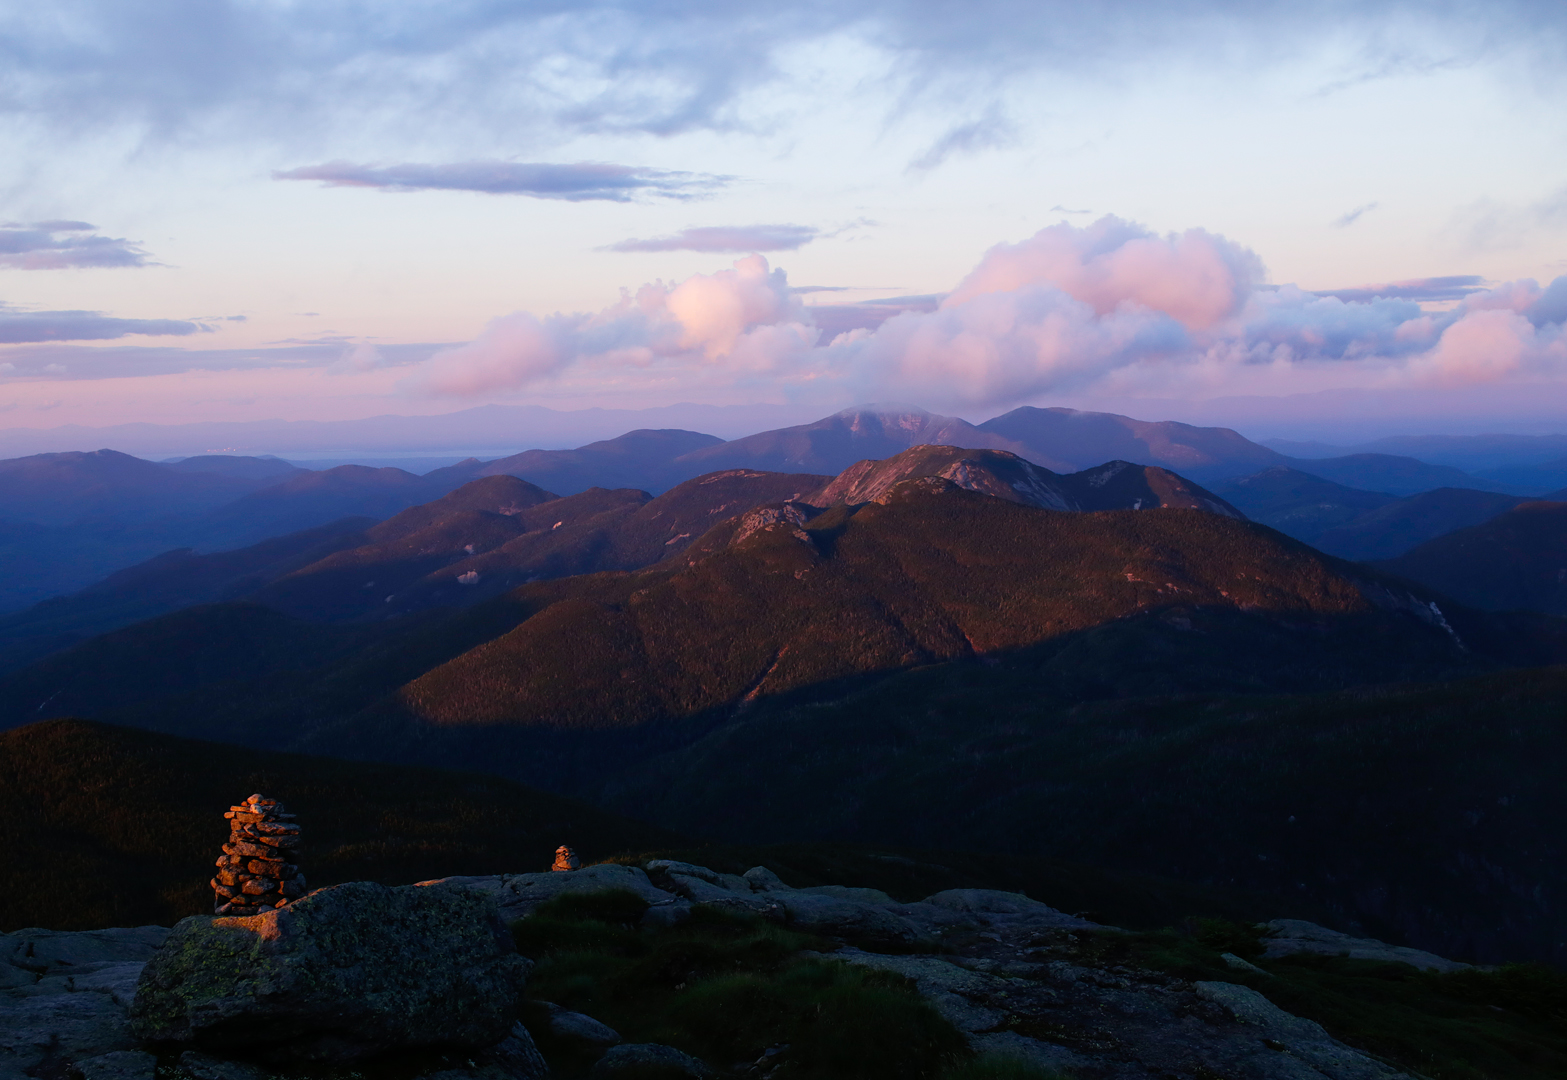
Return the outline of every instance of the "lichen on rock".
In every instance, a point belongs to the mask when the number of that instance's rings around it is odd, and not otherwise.
[[[428,1046],[485,1047],[508,1036],[531,962],[519,956],[491,896],[476,890],[447,887],[389,887],[367,882],[356,882],[317,891],[287,907],[254,916],[183,919],[143,971],[129,1012],[134,1033],[147,1041],[255,1054],[274,1060],[353,1061],[397,1048]]]

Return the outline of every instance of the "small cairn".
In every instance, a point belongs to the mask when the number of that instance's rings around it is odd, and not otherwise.
[[[299,826],[276,800],[254,793],[243,803],[232,807],[224,816],[232,822],[230,836],[217,863],[217,875],[210,883],[216,894],[215,915],[247,916],[282,907],[305,893],[305,878],[293,861],[299,842]]]
[[[580,860],[572,848],[564,845],[557,848],[553,864],[550,868],[552,872],[563,871],[572,871],[580,868],[581,864]]]

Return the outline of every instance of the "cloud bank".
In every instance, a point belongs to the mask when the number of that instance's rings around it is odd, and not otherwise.
[[[1108,215],[1085,227],[1059,223],[1017,243],[995,245],[946,297],[812,309],[802,304],[782,271],[755,254],[726,270],[673,284],[649,283],[601,312],[536,316],[522,311],[494,320],[474,342],[438,353],[411,384],[426,394],[466,397],[541,385],[707,389],[763,385],[802,397],[923,400],[956,406],[999,407],[1052,394],[1183,395],[1308,392],[1334,387],[1440,387],[1567,378],[1567,277],[1543,289],[1528,279],[1483,290],[1475,276],[1454,276],[1320,294],[1266,283],[1264,264],[1249,248],[1203,229],[1163,235]],[[1448,311],[1426,311],[1418,299],[1457,300]]]
[[[626,253],[685,251],[712,253],[740,253],[796,250],[822,234],[817,228],[791,224],[693,227],[670,236],[646,239],[628,239],[608,246],[607,250]]]
[[[465,191],[572,201],[604,201],[627,202],[640,195],[681,200],[705,196],[730,181],[730,177],[601,163],[552,164],[479,161],[433,164],[369,165],[335,161],[272,173],[275,180],[315,180],[330,186],[370,187],[393,192],[440,191]]]
[[[165,336],[185,336],[204,331],[205,327],[195,322],[178,320],[116,318],[96,312],[75,310],[57,311],[19,311],[0,303],[0,344],[13,344],[116,339],[132,335]]]
[[[1109,0],[1100,4],[982,0],[960,6],[925,0],[867,0],[857,5],[810,0],[786,6],[755,0],[634,5],[614,0],[527,4],[482,0],[458,4],[411,0],[378,5],[373,18],[354,0],[321,0],[310,4],[172,0],[73,0],[60,18],[17,11],[0,18],[0,112],[24,119],[54,140],[105,130],[126,130],[150,139],[218,138],[296,144],[376,131],[406,143],[411,132],[515,137],[545,131],[671,133],[736,129],[738,102],[759,90],[810,84],[815,69],[797,60],[845,38],[886,58],[899,82],[947,105],[954,87],[992,86],[1042,70],[1142,74],[1193,54],[1242,72],[1341,38],[1363,45],[1338,85],[1506,53],[1512,65],[1557,79],[1565,23],[1562,5],[1541,0],[1372,4],[1359,0],[1306,4],[1267,0],[1241,5],[1228,0]]]
[[[151,265],[149,254],[138,245],[123,238],[111,238],[94,233],[95,226],[85,222],[68,220],[52,220],[27,224],[9,223],[0,226],[0,267],[31,270],[140,267]]]

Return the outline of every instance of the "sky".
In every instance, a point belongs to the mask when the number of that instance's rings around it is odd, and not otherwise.
[[[1567,8],[1559,3],[1003,2],[608,3],[69,0],[0,3],[0,427],[423,415],[494,403],[569,409],[769,403],[828,411],[860,401],[898,401],[977,419],[1023,404],[1070,405],[1309,437],[1354,413],[1368,435],[1441,430],[1567,431],[1567,109]]]

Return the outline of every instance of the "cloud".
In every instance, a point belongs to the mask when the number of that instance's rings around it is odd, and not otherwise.
[[[83,236],[71,234],[91,231],[96,227],[85,222],[52,220],[28,224],[8,223],[0,226],[0,267],[31,270],[138,267],[151,265],[149,254],[137,244],[122,238],[112,238],[95,234]]]
[[[797,374],[790,363],[806,355],[818,336],[802,304],[789,288],[785,272],[772,269],[762,255],[752,255],[737,261],[731,270],[695,275],[677,284],[651,283],[596,314],[555,314],[542,319],[523,311],[494,319],[472,343],[438,353],[414,386],[435,395],[469,396],[538,383],[579,365],[605,372],[674,370],[719,372],[727,379]]]
[[[321,371],[331,375],[359,374],[415,366],[428,361],[436,352],[453,347],[448,343],[420,343],[357,345],[342,338],[322,341],[278,343],[259,348],[200,349],[183,345],[83,344],[57,343],[53,340],[7,345],[0,354],[10,366],[8,373],[17,378],[58,375],[51,365],[62,368],[72,381],[186,376],[195,373],[206,376],[264,371],[303,372]]]
[[[987,115],[979,119],[952,127],[934,141],[924,153],[910,162],[906,168],[907,172],[927,172],[940,166],[955,154],[967,154],[1004,147],[1016,140],[1016,127],[993,108]]]
[[[1356,222],[1364,215],[1378,208],[1380,204],[1376,202],[1371,202],[1355,208],[1340,216],[1330,223],[1332,227],[1343,229],[1348,227]]]
[[[478,161],[435,164],[359,165],[342,160],[272,173],[275,180],[316,180],[328,186],[370,187],[395,192],[439,190],[527,196],[568,201],[597,200],[627,202],[640,195],[684,200],[704,196],[732,181],[732,177],[599,163],[554,164]]]
[[[780,5],[762,1],[636,5],[614,0],[527,4],[480,0],[459,4],[414,0],[378,7],[375,18],[353,0],[322,0],[310,4],[172,0],[72,0],[68,18],[8,18],[0,44],[1,110],[52,142],[112,130],[138,141],[338,145],[349,137],[450,138],[453,145],[536,145],[538,135],[631,132],[660,135],[745,127],[742,105],[748,94],[771,103],[818,77],[816,57],[835,45],[871,55],[900,86],[923,87],[933,108],[950,109],[954,88],[980,87],[989,96],[1000,82],[1035,78],[1040,71],[1143,77],[1169,70],[1170,61],[1196,57],[1239,73],[1345,41],[1369,42],[1340,83],[1421,67],[1424,56],[1466,59],[1503,55],[1517,69],[1555,80],[1566,17],[1560,5],[1528,0],[1426,5],[1304,5],[1277,0],[1238,5],[1226,0],[1117,0],[1093,5],[980,0],[963,6],[915,0]],[[1411,24],[1426,47],[1413,61],[1407,54]]]
[[[1202,228],[1162,235],[1125,220],[1106,216],[1086,226],[1055,225],[1019,242],[995,245],[951,293],[805,307],[781,270],[754,254],[717,273],[644,286],[599,312],[537,316],[521,311],[493,321],[472,343],[438,353],[407,385],[426,394],[469,397],[548,384],[560,394],[594,388],[627,394],[651,386],[674,394],[765,385],[769,391],[839,400],[921,399],[949,407],[997,407],[1064,394],[1213,396],[1240,393],[1299,393],[1331,388],[1453,387],[1531,378],[1567,382],[1567,276],[1543,288],[1527,279],[1484,290],[1474,276],[1426,279],[1327,294],[1265,284],[1265,269],[1252,250]],[[1428,313],[1417,300],[1433,297],[1457,301],[1446,311]]]
[[[1088,209],[1070,209],[1062,205],[1058,204],[1051,207],[1050,212],[1077,216],[1078,215],[1088,215],[1093,212]]]
[[[1460,300],[1481,290],[1483,279],[1477,275],[1454,275],[1415,279],[1375,285],[1367,285],[1335,290],[1316,290],[1315,295],[1335,298],[1347,302],[1364,302],[1376,299],[1403,299],[1428,302]]]
[[[788,224],[769,225],[692,227],[670,236],[647,239],[628,239],[608,246],[606,250],[621,252],[663,252],[679,250],[712,253],[735,253],[797,250],[822,234],[816,227]]]
[[[63,341],[110,340],[133,335],[166,336],[184,336],[202,332],[207,328],[196,322],[178,320],[117,318],[90,311],[20,311],[0,304],[0,344],[18,344]]]
[[[986,293],[1016,291],[1032,284],[1048,284],[1105,315],[1124,305],[1159,310],[1192,329],[1205,328],[1236,312],[1264,276],[1261,261],[1252,251],[1196,228],[1178,236],[1158,237],[1132,223],[1108,215],[1083,229],[1065,223],[1043,229],[1019,244],[1000,244],[987,251],[981,262],[943,302],[943,306],[958,306]]]

